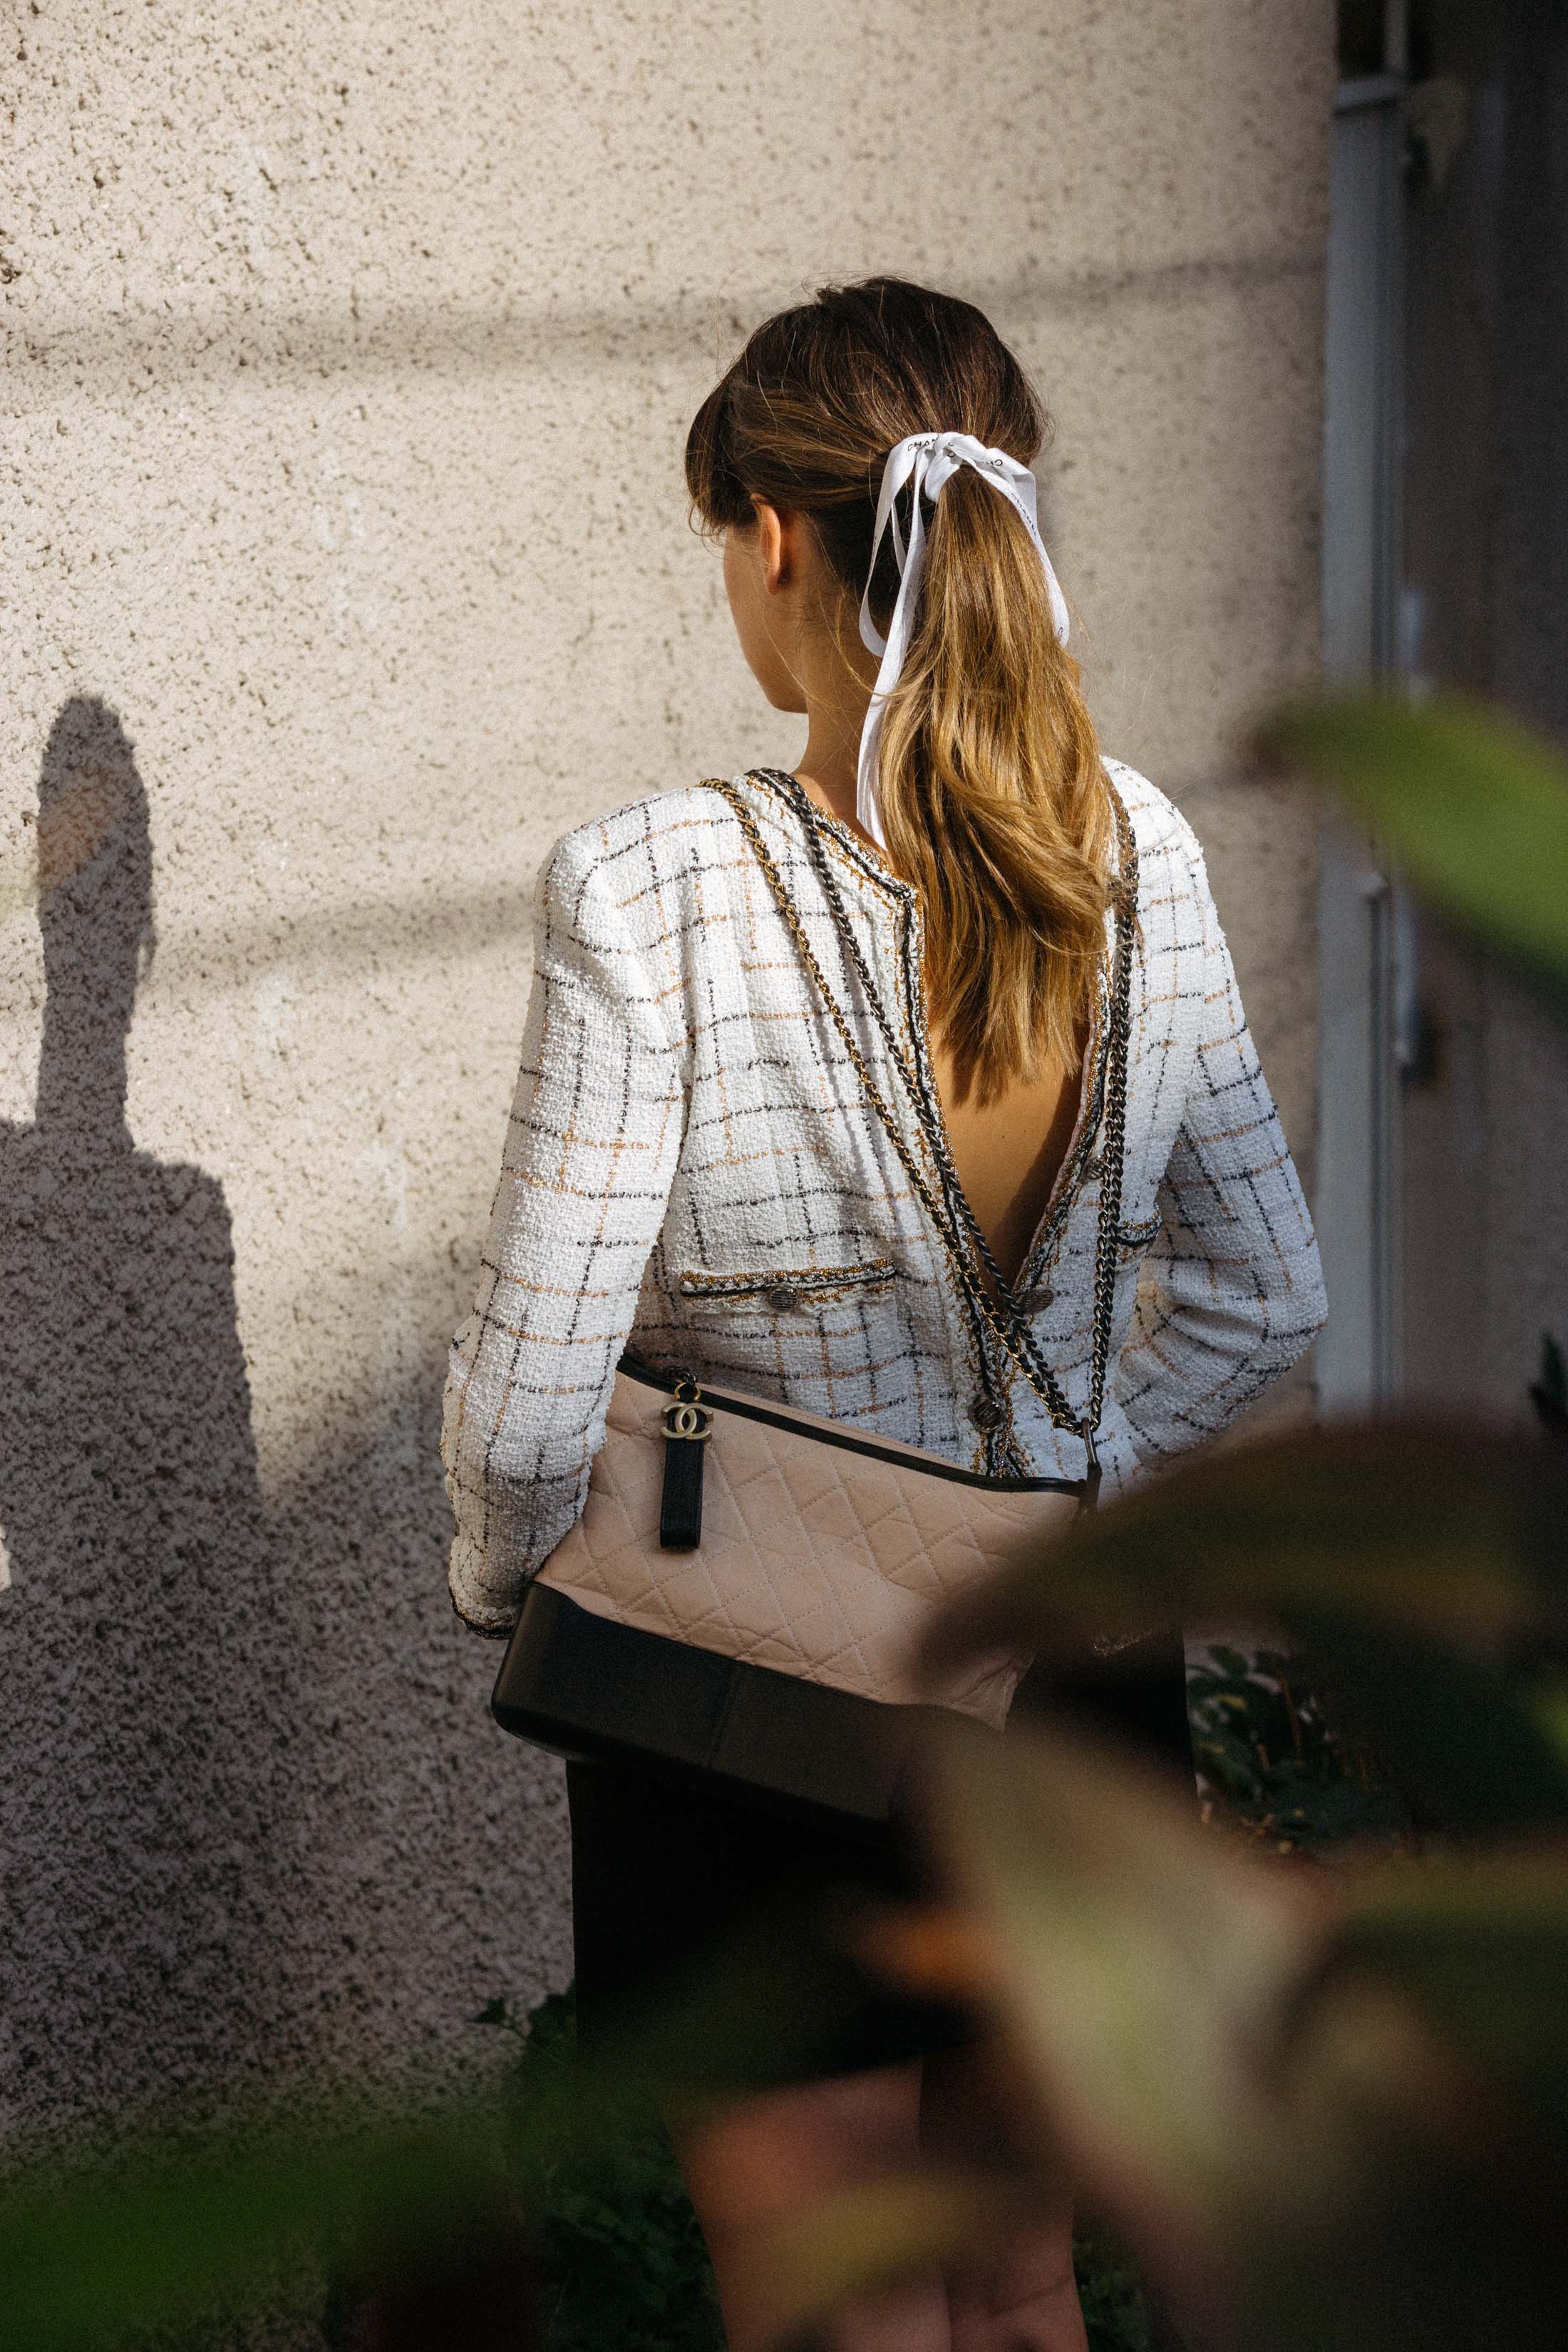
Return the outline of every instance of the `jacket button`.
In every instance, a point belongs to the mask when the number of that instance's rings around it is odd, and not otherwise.
[[[1052,1306],[1056,1296],[1054,1288],[1049,1285],[1041,1286],[1029,1293],[1026,1303],[1029,1311],[1036,1313],[1043,1313]]]
[[[1096,1151],[1089,1156],[1083,1163],[1082,1174],[1084,1181],[1093,1181],[1103,1173],[1103,1158],[1101,1152]]]
[[[1002,1427],[1006,1420],[1005,1410],[999,1402],[983,1394],[977,1394],[971,1405],[971,1417],[974,1426],[984,1433],[989,1433]]]
[[[791,1286],[780,1285],[769,1288],[766,1294],[766,1303],[779,1312],[786,1312],[798,1307],[800,1300],[798,1292]]]

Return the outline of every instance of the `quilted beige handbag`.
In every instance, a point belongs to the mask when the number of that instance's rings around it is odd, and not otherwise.
[[[837,1423],[715,1389],[669,1381],[640,1365],[622,1363],[582,1518],[552,1555],[539,1581],[595,1615],[877,1701],[912,1704],[928,1697],[999,1727],[1027,1659],[1001,1657],[965,1670],[940,1693],[919,1688],[911,1668],[916,1638],[938,1605],[1002,1562],[1023,1538],[1059,1533],[1080,1507],[1080,1488],[1063,1481],[987,1478],[920,1450],[868,1438]],[[696,1470],[703,1480],[700,1520],[674,1517]]]
[[[1089,1475],[1081,1482],[985,1475],[852,1427],[622,1360],[583,1515],[532,1583],[497,1683],[492,1708],[504,1727],[566,1753],[641,1757],[878,1820],[893,1803],[906,1744],[889,1731],[934,1706],[1001,1727],[1027,1658],[997,1656],[962,1668],[939,1690],[913,1680],[915,1638],[936,1607],[1001,1563],[1026,1537],[1057,1535],[1099,1488],[1095,1440],[1105,1397],[1120,1214],[1136,856],[1125,814],[1116,801],[1120,853],[1108,1033],[1090,1392],[1087,1413],[1074,1413],[1021,1315],[963,1195],[941,1129],[861,958],[805,795],[794,778],[773,776],[795,800],[818,878],[939,1175],[939,1191],[874,1081],[743,796],[714,779],[740,822],[815,984],[977,1318],[1052,1413],[1085,1444]]]

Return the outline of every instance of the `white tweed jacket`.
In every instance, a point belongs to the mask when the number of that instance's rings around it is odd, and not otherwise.
[[[509,1630],[528,1581],[580,1513],[622,1349],[990,1470],[1080,1477],[1083,1443],[1058,1428],[973,1314],[810,981],[734,814],[719,793],[702,787],[658,793],[572,832],[548,859],[538,891],[534,993],[478,1297],[450,1356],[442,1447],[456,1528],[449,1581],[459,1614],[484,1633]],[[1322,1281],[1309,1214],[1249,1034],[1195,835],[1169,801],[1135,771],[1110,761],[1141,858],[1112,1378],[1099,1444],[1108,1489],[1217,1431],[1300,1356],[1325,1318]],[[1080,1412],[1088,1397],[1103,1087],[1102,1017],[1085,1068],[1077,1128],[1016,1288],[1067,1397]],[[833,820],[814,816],[864,957],[934,1105],[921,981],[921,919],[914,895]],[[738,777],[883,1096],[900,1099],[891,1063],[806,854],[800,810],[779,782]]]

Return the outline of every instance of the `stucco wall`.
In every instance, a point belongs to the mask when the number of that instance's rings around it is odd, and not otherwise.
[[[1205,829],[1258,1028],[1299,1145],[1311,1123],[1310,824],[1289,800],[1249,798],[1225,780],[1237,715],[1313,655],[1325,142],[1332,29],[1325,0],[1052,0],[1024,12],[977,0],[728,0],[725,6],[171,5],[36,0],[3,67],[9,186],[0,221],[9,399],[0,525],[6,634],[0,774],[5,1047],[0,1088],[0,1507],[13,1584],[0,1598],[8,1941],[4,2020],[9,2106],[34,2123],[226,2079],[245,2066],[480,2047],[463,2021],[494,1991],[527,2000],[569,1969],[558,1771],[489,1729],[483,1707],[496,1657],[448,1618],[435,1419],[446,1344],[470,1293],[524,1015],[531,875],[553,835],[647,789],[798,751],[797,732],[762,709],[729,637],[715,556],[687,533],[678,460],[686,419],[744,325],[825,278],[890,267],[980,299],[1029,359],[1059,423],[1043,503],[1063,576],[1083,616],[1106,743],[1177,791]]]

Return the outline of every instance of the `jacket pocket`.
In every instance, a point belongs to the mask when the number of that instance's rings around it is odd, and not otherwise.
[[[1122,1222],[1117,1228],[1117,1255],[1119,1265],[1124,1266],[1143,1257],[1151,1248],[1162,1231],[1163,1220],[1157,1213],[1152,1218],[1139,1222]]]
[[[896,1280],[897,1269],[889,1260],[874,1259],[849,1265],[805,1268],[754,1268],[732,1271],[689,1269],[679,1275],[678,1288],[685,1299],[785,1315],[804,1312],[860,1294],[886,1289]]]

